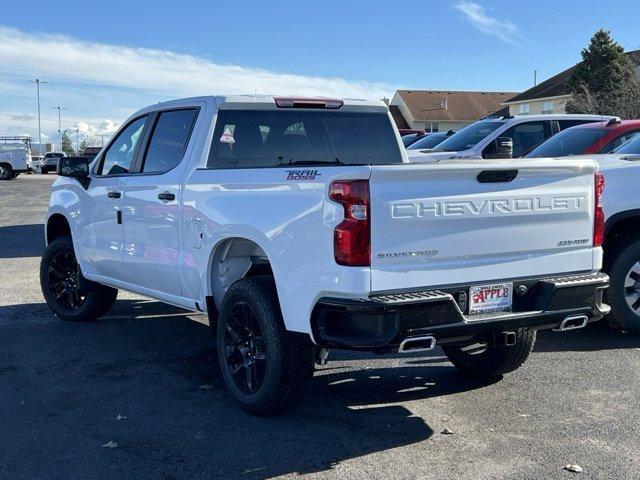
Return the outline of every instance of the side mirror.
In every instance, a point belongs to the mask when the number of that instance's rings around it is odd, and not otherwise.
[[[62,157],[58,159],[57,168],[57,174],[61,176],[70,177],[80,179],[86,179],[89,174],[89,160],[85,157]]]
[[[513,142],[512,138],[508,137],[499,137],[494,140],[494,154],[490,156],[490,158],[497,159],[513,159]]]

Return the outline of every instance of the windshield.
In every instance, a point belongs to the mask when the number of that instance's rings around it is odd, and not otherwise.
[[[629,140],[614,150],[613,153],[620,154],[640,154],[640,134],[636,134]]]
[[[406,148],[411,150],[418,149],[429,149],[433,148],[439,144],[448,137],[446,133],[432,133],[416,141]]]
[[[415,142],[418,137],[418,134],[413,133],[415,134],[410,134],[402,136],[402,140],[405,147],[407,147],[413,143]]]
[[[605,129],[589,129],[577,127],[579,128],[570,128],[560,132],[526,154],[524,158],[559,157],[583,154],[588,147],[601,140],[605,133]]]
[[[259,111],[220,110],[213,137],[208,166],[214,168],[260,168],[293,165],[353,165],[396,164],[403,162],[394,128],[386,113],[371,113],[285,109]]]
[[[499,127],[504,125],[505,121],[487,120],[482,120],[469,125],[442,142],[433,150],[438,151],[462,151],[473,147],[482,140]]]

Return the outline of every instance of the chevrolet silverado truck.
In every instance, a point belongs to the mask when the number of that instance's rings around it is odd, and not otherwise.
[[[85,158],[60,159],[46,219],[46,250],[41,261],[40,280],[44,297],[55,314],[63,320],[90,321],[107,314],[121,288],[196,312],[206,313],[214,331],[223,381],[240,406],[254,414],[271,414],[294,406],[301,398],[318,362],[323,365],[331,348],[377,352],[426,352],[440,345],[452,363],[469,376],[497,377],[517,369],[529,356],[539,329],[573,330],[600,318],[610,310],[601,299],[609,281],[601,269],[604,220],[600,202],[605,180],[592,160],[447,160],[435,165],[411,165],[387,108],[382,102],[311,98],[234,96],[193,98],[157,104],[136,112],[89,165]]]

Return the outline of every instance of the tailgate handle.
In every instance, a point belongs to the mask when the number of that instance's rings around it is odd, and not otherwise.
[[[477,179],[480,183],[505,183],[513,181],[518,175],[518,170],[485,170],[478,174]]]

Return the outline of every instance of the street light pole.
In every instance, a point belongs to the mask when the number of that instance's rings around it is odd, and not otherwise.
[[[48,82],[41,81],[38,77],[34,80],[28,80],[36,85],[37,93],[37,101],[38,121],[38,125],[39,147],[39,154],[43,156],[45,152],[43,152],[42,146],[41,123],[40,99],[40,85]]]
[[[66,107],[56,106],[54,106],[50,108],[52,108],[58,110],[58,132],[60,136],[60,151],[62,151],[62,139],[61,120],[61,110],[66,110]]]

